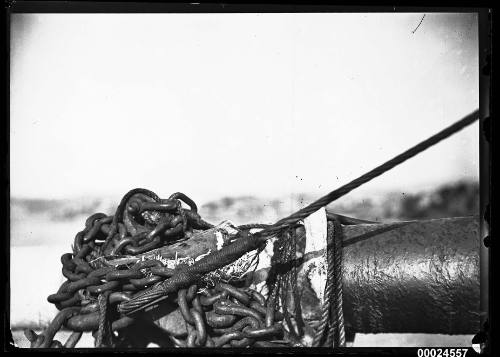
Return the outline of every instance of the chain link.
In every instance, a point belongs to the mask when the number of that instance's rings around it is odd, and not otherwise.
[[[187,335],[185,339],[176,338],[172,339],[175,347],[248,347],[253,345],[257,342],[267,342],[276,347],[286,345],[286,343],[280,345],[269,342],[284,337],[286,333],[280,321],[284,318],[281,313],[274,313],[273,323],[267,326],[265,321],[268,313],[266,299],[258,292],[248,288],[240,288],[224,283],[219,283],[212,289],[206,289],[194,296],[189,296],[188,291],[184,289],[179,290],[177,298],[178,308],[186,323],[187,329]],[[189,290],[196,289],[194,284]]]
[[[136,319],[118,314],[117,304],[128,301],[145,289],[173,276],[174,269],[169,268],[160,260],[152,259],[141,261],[130,259],[115,265],[106,263],[109,257],[119,260],[122,253],[134,255],[151,250],[181,238],[194,229],[203,230],[214,227],[198,216],[196,204],[184,194],[176,193],[168,199],[159,199],[155,194],[143,189],[134,189],[127,194],[114,215],[110,216],[97,212],[86,219],[84,229],[75,235],[71,253],[61,255],[62,273],[66,279],[57,291],[46,299],[61,311],[47,328],[39,336],[31,330],[24,331],[33,348],[53,348],[74,347],[84,331],[93,332],[99,347],[104,337],[109,338],[104,345],[113,346],[113,334],[108,330],[119,331],[133,324]],[[266,299],[255,290],[238,288],[228,283],[217,283],[213,289],[198,290],[196,285],[178,290],[177,299],[178,307],[188,327],[185,339],[170,339],[176,347],[246,347],[254,345],[283,346],[283,342],[275,343],[270,341],[281,339],[287,334],[282,325],[283,314],[268,305]],[[55,333],[64,326],[74,332],[65,344],[54,339]],[[103,337],[103,326],[104,320],[110,326]],[[191,209],[182,208],[181,201],[187,204]],[[249,229],[255,225],[241,227]]]

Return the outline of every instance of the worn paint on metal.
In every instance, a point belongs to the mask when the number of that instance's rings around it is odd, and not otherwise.
[[[477,216],[384,224],[363,224],[344,227],[343,291],[344,315],[347,336],[356,333],[416,333],[473,334],[479,330],[479,311],[480,290],[479,267],[479,225]],[[298,282],[303,318],[312,325],[319,319],[321,303],[310,282],[310,273],[315,259],[323,254],[322,250],[305,254],[305,229],[301,227],[297,229],[299,238],[297,256],[299,263]],[[264,284],[271,260],[261,258],[252,284],[261,288],[263,295],[268,294]],[[272,252],[272,241],[261,254]],[[167,319],[162,319],[161,325],[168,325]]]
[[[469,334],[477,332],[479,328],[479,309],[480,289],[479,266],[479,226],[477,217],[467,217],[411,222],[400,224],[361,225],[344,227],[345,242],[368,235],[372,232],[382,232],[344,247],[344,313],[346,328],[354,332],[367,333],[424,333]],[[303,305],[310,305],[314,299],[306,287],[303,296]],[[313,318],[318,314],[311,310],[309,318]]]

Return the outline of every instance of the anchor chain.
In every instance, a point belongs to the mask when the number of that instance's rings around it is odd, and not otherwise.
[[[201,219],[197,212],[197,205],[183,193],[175,193],[165,200],[144,189],[134,189],[124,196],[115,214],[111,216],[101,213],[94,214],[87,218],[84,229],[76,234],[72,247],[73,253],[66,253],[61,256],[62,274],[66,279],[56,293],[49,295],[47,300],[55,305],[60,312],[47,328],[39,335],[28,329],[24,331],[33,348],[55,348],[74,347],[84,332],[93,332],[97,347],[113,345],[113,331],[119,331],[132,325],[137,318],[120,314],[117,304],[129,301],[146,289],[160,283],[173,276],[178,269],[182,269],[182,263],[172,270],[160,259],[121,259],[123,253],[132,256],[169,244],[192,234],[194,230],[205,230],[215,226]],[[242,290],[226,283],[219,283],[212,289],[203,289],[203,294],[197,293],[195,284],[188,291],[180,289],[177,295],[179,307],[188,324],[187,338],[183,341],[174,338],[176,346],[238,347],[255,346],[282,346],[287,343],[282,340],[271,342],[270,338],[284,337],[285,333],[279,320],[283,318],[280,312],[277,319],[268,316],[275,309],[268,309],[265,298],[257,292],[246,289]],[[74,332],[65,344],[53,339],[62,326]],[[239,227],[242,231],[267,225],[246,225]],[[181,201],[188,205],[189,209],[182,208]],[[104,331],[104,323],[109,327]]]
[[[54,303],[60,311],[56,317],[40,335],[31,330],[24,330],[33,347],[48,348],[62,348],[62,343],[52,338],[63,325],[77,333],[69,338],[65,345],[71,345],[78,340],[80,331],[97,331],[99,323],[99,306],[95,296],[100,296],[101,311],[118,302],[123,302],[116,312],[131,312],[176,291],[188,325],[188,336],[185,341],[179,340],[179,345],[213,345],[240,347],[251,345],[274,344],[269,341],[253,341],[262,337],[273,337],[283,325],[261,324],[259,310],[245,305],[241,300],[247,301],[244,291],[232,290],[231,298],[212,302],[213,312],[223,316],[246,316],[238,321],[238,329],[223,330],[221,339],[208,338],[203,320],[203,303],[194,295],[192,309],[188,305],[187,293],[184,301],[184,285],[191,286],[206,273],[236,260],[244,254],[261,246],[269,237],[283,232],[314,212],[391,169],[471,124],[480,117],[478,109],[457,122],[356,179],[324,196],[300,210],[253,235],[240,239],[203,259],[189,269],[180,269],[166,282],[161,281],[173,271],[165,271],[163,264],[154,267],[160,269],[147,275],[143,268],[127,269],[105,266],[101,257],[125,254],[136,255],[156,248],[192,234],[194,229],[208,229],[214,226],[202,220],[193,201],[181,193],[176,193],[164,200],[149,190],[135,189],[128,192],[122,199],[113,217],[98,213],[88,218],[84,229],[75,236],[72,253],[66,253],[61,258],[63,275],[67,278],[56,293],[49,296],[49,302]],[[135,322],[133,317],[110,313],[112,332],[122,329]],[[268,304],[265,308],[265,321],[273,321],[267,314],[274,310],[274,306]],[[153,288],[145,294],[130,296],[133,292],[144,289],[153,284]],[[279,282],[282,288],[290,285],[286,277]],[[344,336],[337,334],[338,344],[342,345]],[[277,284],[269,296],[276,298]],[[336,325],[343,323],[337,313]],[[191,209],[181,208],[184,201]],[[342,302],[338,294],[336,301]]]
[[[249,288],[238,288],[230,284],[220,283],[212,289],[204,289],[196,294],[197,286],[193,285],[188,289],[180,289],[177,296],[178,308],[186,323],[187,329],[187,336],[183,339],[170,337],[175,347],[237,347],[241,348],[250,346],[261,347],[274,347],[287,346],[289,343],[286,338],[287,333],[280,322],[283,318],[282,314],[271,309],[267,309],[267,303],[265,297],[256,291]]]

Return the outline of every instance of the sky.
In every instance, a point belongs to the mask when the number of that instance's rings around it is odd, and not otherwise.
[[[10,78],[10,187],[13,198],[63,198],[122,194],[135,187],[149,188],[165,198],[178,190],[201,202],[226,196],[254,195],[272,197],[305,192],[319,197],[361,175],[475,110],[479,106],[477,14],[427,13],[416,31],[424,13],[350,13],[257,14],[12,14]],[[369,195],[386,190],[412,192],[459,180],[478,180],[479,170],[478,122],[355,191],[357,195]]]

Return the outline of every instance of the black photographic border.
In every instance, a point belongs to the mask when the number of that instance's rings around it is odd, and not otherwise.
[[[493,208],[493,196],[492,135],[493,123],[490,117],[493,108],[492,93],[492,8],[485,7],[453,7],[433,6],[402,6],[389,4],[373,6],[365,4],[355,6],[322,4],[308,2],[281,4],[245,4],[211,3],[199,0],[193,3],[139,2],[112,1],[104,2],[64,1],[26,1],[4,0],[5,20],[5,53],[6,64],[4,68],[6,92],[5,119],[2,133],[6,134],[1,144],[3,161],[2,170],[4,187],[2,191],[4,202],[1,212],[4,242],[4,272],[5,299],[3,324],[4,352],[41,352],[41,350],[22,349],[14,346],[10,332],[10,293],[9,286],[10,248],[10,144],[10,109],[9,105],[10,75],[10,14],[17,13],[247,13],[272,13],[287,12],[292,13],[313,12],[478,12],[479,32],[479,108],[481,117],[479,126],[480,148],[480,235],[482,241],[480,255],[480,279],[481,285],[480,304],[482,328],[476,336],[479,340],[486,336],[487,342],[486,354],[493,355],[494,333],[495,326],[492,319],[494,295],[494,286],[491,282],[493,266],[492,251],[493,242],[491,213],[495,212]],[[403,355],[416,356],[418,347],[398,348],[374,347],[354,347],[330,349],[312,348],[287,348],[235,350],[229,349],[172,349],[164,348],[100,350],[96,349],[46,350],[44,352],[85,353],[128,353],[145,352],[155,354],[173,352],[177,354],[219,354],[237,353],[252,354],[304,354],[367,355],[378,354],[399,356]],[[477,354],[470,347],[466,355],[471,356]]]

